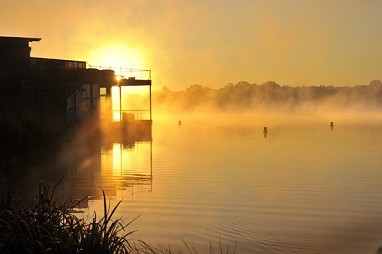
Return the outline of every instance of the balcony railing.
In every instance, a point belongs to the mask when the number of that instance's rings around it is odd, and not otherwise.
[[[151,80],[151,70],[144,69],[140,69],[126,68],[121,67],[101,66],[97,66],[89,65],[89,68],[93,68],[103,70],[113,70],[117,76],[118,75],[119,75],[126,79],[130,78],[134,78],[140,80]]]

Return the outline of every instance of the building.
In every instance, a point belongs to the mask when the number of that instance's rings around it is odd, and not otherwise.
[[[151,70],[145,70],[121,69],[118,76],[114,69],[94,68],[84,61],[30,57],[31,50],[30,43],[40,42],[41,38],[10,37],[0,36],[0,106],[17,107],[21,105],[39,109],[49,109],[49,112],[74,120],[101,119],[106,122],[118,122],[120,126],[126,127],[130,125],[138,124],[151,127],[152,117],[151,108]],[[142,109],[123,108],[122,88],[131,86],[148,86],[149,103]],[[112,107],[112,86],[119,88],[119,110]],[[124,72],[130,76],[120,78]],[[119,117],[113,118],[116,110]],[[146,113],[143,117],[142,111]]]

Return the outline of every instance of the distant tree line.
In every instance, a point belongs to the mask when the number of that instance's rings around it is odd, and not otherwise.
[[[255,84],[251,84],[245,81],[238,82],[237,84],[228,84],[224,87],[219,89],[214,89],[198,85],[192,85],[184,91],[172,91],[165,87],[159,92],[153,94],[153,99],[155,107],[176,108],[182,110],[194,110],[207,107],[224,111],[233,110],[247,111],[256,110],[283,110],[287,111],[300,110],[318,110],[323,109],[327,110],[336,109],[382,110],[382,83],[378,80],[372,80],[369,85],[360,85],[352,87],[345,86],[341,87],[327,86],[322,85],[318,86],[301,86],[297,87],[287,86],[282,86],[273,81],[270,81],[260,85]]]

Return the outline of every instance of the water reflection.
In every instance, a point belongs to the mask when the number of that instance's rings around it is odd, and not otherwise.
[[[67,188],[66,194],[71,197],[75,199],[79,199],[85,196],[94,197],[101,196],[98,188],[100,181],[100,167],[101,163],[99,153],[99,144],[91,146],[87,145],[82,145],[80,146],[72,144],[70,146],[66,147],[65,151],[66,155],[66,164],[67,168],[64,181],[65,185],[64,186],[65,190]],[[81,203],[83,207],[88,207],[88,198],[86,201]]]
[[[133,144],[113,143],[101,147],[101,179],[100,184],[108,196],[117,196],[117,190],[128,190],[131,194],[133,196],[135,192],[147,191],[152,192],[152,182],[153,178],[152,169],[152,141],[148,142],[137,142]]]
[[[107,196],[117,196],[119,190],[126,190],[128,193],[123,196],[129,195],[133,196],[138,192],[152,192],[153,179],[152,166],[152,139],[147,140],[138,140],[130,139],[101,141],[91,145],[79,144],[73,144],[66,148],[67,179],[68,188],[65,194],[75,198],[81,198],[88,195],[92,199],[102,199],[102,189]],[[87,202],[82,206],[87,207]]]
[[[249,124],[223,124],[186,120],[180,128],[173,119],[154,125],[156,143],[152,143],[151,138],[143,139],[128,137],[96,140],[89,144],[83,140],[77,144],[72,144],[65,149],[65,161],[70,178],[64,176],[69,183],[63,196],[102,198],[100,187],[105,189],[109,201],[123,200],[116,212],[116,217],[141,216],[134,224],[132,230],[139,229],[134,236],[151,242],[167,243],[175,249],[184,245],[182,239],[196,246],[207,246],[221,236],[224,243],[238,242],[238,253],[374,253],[380,245],[381,228],[382,192],[380,185],[382,160],[380,154],[382,142],[379,138],[382,134],[381,121],[366,122],[361,120],[345,122],[336,118],[336,131],[330,131],[330,121],[317,120],[307,121],[293,119],[284,123],[273,121],[260,121]],[[102,201],[90,201],[90,209],[102,215],[103,209]],[[269,136],[266,140],[263,136],[264,124],[268,127]],[[156,180],[153,193],[153,162]]]

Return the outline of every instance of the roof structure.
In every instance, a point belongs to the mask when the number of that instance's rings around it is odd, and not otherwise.
[[[38,38],[22,37],[14,37],[4,36],[0,36],[0,40],[19,40],[31,42],[38,41],[42,40],[40,39],[42,38]]]

